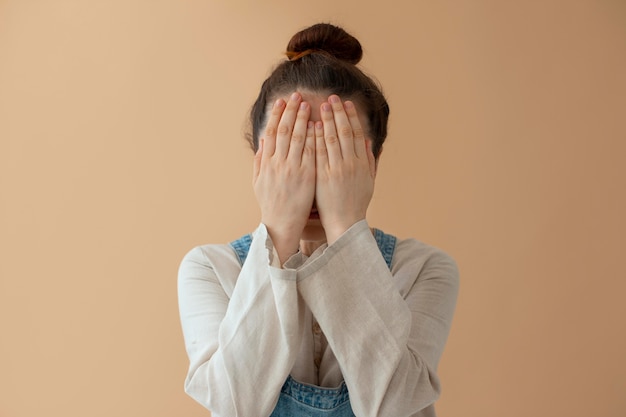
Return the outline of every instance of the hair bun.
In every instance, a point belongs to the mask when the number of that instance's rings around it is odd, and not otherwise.
[[[341,28],[327,23],[320,23],[309,27],[295,34],[291,39],[287,47],[287,56],[293,56],[308,51],[313,51],[317,50],[325,52],[340,60],[356,65],[362,59],[362,50],[360,42],[354,37]]]

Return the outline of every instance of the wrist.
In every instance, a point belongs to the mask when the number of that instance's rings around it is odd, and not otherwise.
[[[276,228],[263,222],[266,228],[274,249],[278,256],[281,265],[289,259],[293,255],[299,251],[300,239],[302,228],[298,231],[298,228]]]
[[[365,217],[357,219],[351,220],[345,220],[340,222],[332,223],[329,225],[324,227],[325,232],[328,245],[332,244],[337,240],[348,230],[353,226],[360,221]]]

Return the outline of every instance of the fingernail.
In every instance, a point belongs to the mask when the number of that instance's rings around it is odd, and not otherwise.
[[[330,111],[331,109],[331,108],[330,104],[326,103],[323,103],[322,106],[322,110],[325,111]]]
[[[295,101],[299,100],[300,97],[299,93],[295,92],[291,95],[291,100]]]
[[[340,101],[339,97],[335,95],[331,95],[329,98],[330,102],[334,103],[338,103]]]
[[[274,104],[275,109],[276,108],[281,106],[282,104],[282,99],[277,99]]]
[[[355,106],[354,105],[351,101],[346,101],[344,104],[345,108],[347,109],[351,109]]]
[[[305,102],[301,102],[300,105],[300,109],[302,110],[306,110],[308,108],[308,104]]]
[[[315,121],[315,128],[318,129],[323,129],[323,123],[321,121],[317,121],[316,123]]]
[[[308,121],[307,125],[307,129],[313,129],[314,127],[314,122],[312,121]]]

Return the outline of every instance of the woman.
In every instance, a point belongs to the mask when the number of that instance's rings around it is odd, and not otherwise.
[[[185,385],[186,392],[218,416],[432,416],[440,390],[436,369],[448,335],[458,292],[458,273],[454,261],[443,252],[413,239],[399,240],[367,225],[366,211],[372,196],[377,164],[387,132],[388,105],[378,86],[356,66],[363,54],[359,42],[339,27],[320,23],[295,34],[287,47],[288,60],[279,65],[265,82],[251,112],[251,145],[255,151],[253,185],[261,211],[261,223],[254,233],[225,245],[207,245],[195,248],[183,259],[179,273],[179,298],[181,319],[190,365]]]

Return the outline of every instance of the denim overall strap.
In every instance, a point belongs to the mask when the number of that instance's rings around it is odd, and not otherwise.
[[[281,390],[277,404],[270,417],[355,417],[350,404],[347,386],[343,381],[338,388],[325,388],[301,383],[288,376]],[[374,236],[381,253],[390,270],[397,241],[395,236],[386,234],[378,229],[374,229]],[[235,250],[241,264],[245,262],[252,240],[252,236],[248,234],[230,243],[231,247]]]
[[[240,264],[243,265],[247,257],[252,240],[252,234],[248,234],[230,243],[230,245],[235,251],[239,259]]]
[[[385,233],[378,229],[374,229],[374,236],[380,251],[390,270],[397,241],[397,237]],[[230,246],[234,249],[242,266],[245,261],[252,241],[252,234],[247,234],[234,241],[230,242]]]
[[[392,265],[392,261],[396,246],[397,240],[395,236],[387,234],[378,229],[374,229],[374,236],[380,251],[388,266],[391,271]]]

